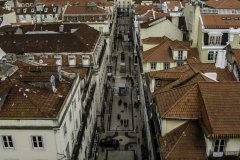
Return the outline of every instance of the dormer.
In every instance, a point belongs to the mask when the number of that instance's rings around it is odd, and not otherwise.
[[[180,41],[176,41],[178,40],[175,41],[174,40],[170,46],[171,51],[173,59],[179,61],[177,60],[181,61],[185,61],[187,59],[188,51],[189,49],[187,45],[188,43]]]
[[[54,55],[54,57],[56,60],[56,65],[60,65],[58,66],[62,65],[62,56],[60,55]]]
[[[74,55],[68,55],[68,62],[69,66],[76,66],[76,56]]]
[[[82,65],[85,66],[89,66],[90,64],[90,56],[88,55],[83,55],[82,58]]]
[[[97,8],[97,6],[95,2],[88,2],[87,5],[88,9],[92,10],[96,10]]]

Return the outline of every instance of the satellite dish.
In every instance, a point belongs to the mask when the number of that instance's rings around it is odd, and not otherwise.
[[[39,63],[41,63],[42,65],[43,62],[42,58],[41,60],[40,58]]]

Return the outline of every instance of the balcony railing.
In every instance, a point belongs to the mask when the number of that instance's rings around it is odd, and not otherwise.
[[[89,113],[92,107],[92,100],[93,100],[96,87],[96,83],[95,83],[93,84],[92,84],[86,104],[85,109],[84,107],[84,112],[82,116],[82,124],[80,129],[78,133],[77,140],[77,141],[74,147],[72,156],[71,160],[76,160],[78,159],[79,151],[82,146],[82,142],[85,131],[85,130],[87,127],[87,120],[89,116]]]

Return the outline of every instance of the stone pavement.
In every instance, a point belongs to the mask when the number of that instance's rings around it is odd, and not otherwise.
[[[104,124],[105,131],[99,134],[100,138],[110,137],[119,140],[121,146],[116,150],[109,148],[103,148],[99,147],[97,153],[97,160],[132,160],[141,159],[142,132],[141,133],[142,125],[141,114],[139,108],[134,107],[134,103],[137,102],[137,86],[138,80],[134,78],[134,85],[132,86],[130,82],[126,77],[131,76],[134,68],[132,60],[133,49],[130,42],[124,42],[123,39],[117,39],[117,45],[112,57],[118,57],[112,59],[113,70],[114,80],[110,80],[109,83],[111,87],[109,88],[108,101],[106,105],[104,117]],[[129,24],[130,18],[128,17],[119,17],[117,27],[117,33],[128,33],[130,28]],[[128,87],[128,93],[124,96],[119,96],[119,86],[124,86]],[[120,64],[125,62],[126,68],[126,73],[120,73]],[[120,99],[124,102],[128,103],[126,108],[123,104],[119,105],[118,103]],[[121,54],[123,51],[125,55],[125,59],[121,61]],[[129,122],[124,127],[124,120]],[[121,119],[123,123],[121,126]]]

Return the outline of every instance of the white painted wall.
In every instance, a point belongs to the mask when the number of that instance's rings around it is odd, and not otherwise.
[[[225,139],[226,141],[225,149],[224,150],[224,154],[229,155],[238,155],[238,154],[240,151],[240,138],[233,138],[231,139]],[[213,152],[214,148],[214,145],[215,139],[210,139],[206,137],[203,138],[205,138],[206,148],[206,152],[207,156],[211,156],[209,155]]]
[[[55,140],[55,135],[53,130],[34,130],[29,129],[25,130],[9,129],[5,129],[7,130],[0,130],[1,141],[0,145],[0,151],[1,155],[0,156],[2,160],[11,159],[26,160],[30,160],[43,159],[50,160],[57,159],[57,152],[56,148],[57,144]],[[33,136],[34,135],[41,135],[43,138],[43,142],[44,148],[42,149],[33,149],[31,140],[31,136]],[[13,139],[14,147],[16,148],[12,149],[5,149],[3,148],[2,139],[2,135],[11,135]]]
[[[80,127],[80,119],[82,112],[81,98],[80,91],[80,80],[78,76],[77,76],[71,90],[68,95],[64,102],[59,114],[58,113],[57,119],[52,119],[18,120],[0,120],[0,126],[2,127],[6,126],[11,129],[0,129],[0,135],[11,135],[13,139],[15,148],[13,149],[4,149],[1,144],[0,151],[1,155],[0,157],[4,159],[11,158],[15,158],[21,160],[45,159],[48,160],[62,158],[61,154],[66,156],[66,147],[69,142],[69,152],[71,156],[73,148],[76,141],[77,134]],[[38,135],[43,137],[44,149],[33,149],[32,146],[30,136],[33,135]],[[67,127],[67,133],[64,135],[63,125],[64,126],[65,122]],[[48,129],[36,129],[31,126],[38,127],[51,127]],[[71,120],[70,119],[70,112],[72,113]],[[61,119],[63,123],[60,124]],[[24,127],[27,129],[20,129]],[[72,137],[72,132],[74,136]],[[78,123],[78,126],[75,124]]]
[[[3,20],[9,23],[16,23],[16,16],[15,12],[10,12],[12,13],[4,14],[3,16]]]
[[[161,127],[160,125],[161,129],[161,136],[164,136],[165,135],[174,129],[178,127],[187,122],[187,120],[183,120],[167,119],[163,119],[159,120],[161,121]]]
[[[168,20],[167,19],[163,21],[150,27],[146,28],[142,28],[140,29],[140,33],[141,39],[147,38],[150,37],[161,37],[166,36],[173,40],[177,40],[176,39],[180,41],[183,39],[183,35],[181,30],[179,29],[172,23]]]
[[[148,50],[157,46],[159,44],[143,44],[143,51],[144,51]]]

